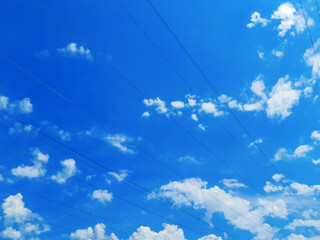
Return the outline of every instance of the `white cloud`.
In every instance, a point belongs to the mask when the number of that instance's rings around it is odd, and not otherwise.
[[[71,159],[67,159],[65,160],[60,162],[63,168],[62,170],[57,172],[56,174],[51,176],[51,179],[55,181],[60,184],[64,183],[68,180],[67,179],[73,176],[77,173],[76,163],[75,160]]]
[[[257,52],[257,53],[260,59],[264,59],[264,52],[258,51]]]
[[[286,148],[280,148],[274,156],[274,160],[277,161],[284,159],[300,158],[305,157],[306,157],[307,153],[313,150],[313,147],[308,145],[299,145],[295,150],[293,154],[289,154]]]
[[[113,232],[110,236],[106,235],[106,226],[102,223],[97,223],[94,228],[90,227],[89,227],[86,229],[79,229],[75,231],[76,232],[70,234],[70,239],[83,240],[92,240],[96,239],[107,240],[118,240],[118,239]]]
[[[186,99],[188,100],[188,103],[189,107],[193,107],[197,105],[197,103],[196,99],[189,97],[191,96],[186,96],[191,98]]]
[[[252,28],[258,24],[259,22],[263,27],[266,26],[268,24],[268,20],[264,18],[262,18],[259,12],[255,12],[251,14],[251,18],[250,20],[251,22],[247,24],[248,29],[249,28]]]
[[[159,113],[167,113],[168,111],[168,109],[167,109],[165,101],[163,101],[158,97],[155,99],[144,99],[143,102],[146,106],[151,107],[149,106],[154,106],[156,107],[156,111]]]
[[[313,151],[313,147],[312,147],[308,145],[301,145],[299,146],[298,146],[294,152],[294,156],[297,157],[305,157],[307,153],[311,151],[312,149]]]
[[[249,145],[249,147],[253,147],[257,145],[255,144],[259,144],[263,142],[262,138],[260,138],[256,139],[253,143],[252,141]]]
[[[302,195],[306,196],[313,195],[315,190],[315,189],[305,184],[301,184],[296,182],[294,182],[290,184],[291,188],[295,190],[297,195]]]
[[[194,121],[198,121],[198,118],[196,114],[192,114],[191,117]]]
[[[291,2],[287,2],[282,4],[281,4],[276,11],[272,14],[271,19],[277,19],[281,20],[281,22],[278,26],[277,28],[279,32],[278,33],[279,36],[284,37],[288,31],[292,29],[294,27],[297,33],[299,33],[303,32],[306,28],[305,20],[303,16],[301,11],[297,11],[294,7]],[[310,17],[308,20],[308,25],[311,26],[315,23],[314,22]],[[293,34],[294,36],[294,32],[292,32]]]
[[[278,186],[271,183],[272,182],[267,181],[265,187],[264,185],[264,190],[266,193],[275,192],[283,191],[285,189],[281,186]]]
[[[78,56],[84,57],[88,60],[93,61],[91,60],[95,60],[94,59],[92,55],[90,50],[88,49],[86,49],[82,46],[78,47],[76,43],[72,42],[73,43],[69,43],[66,47],[58,49],[58,51],[66,55],[66,56],[75,57],[80,57]]]
[[[315,142],[316,143],[320,142],[320,132],[316,130],[312,132],[311,135],[311,140],[312,138]]]
[[[149,117],[150,115],[150,113],[146,111],[146,113],[145,111],[142,115],[142,117]]]
[[[108,174],[113,177],[119,182],[122,182],[128,175],[129,171],[126,169],[120,169],[118,173],[113,172],[109,172]]]
[[[284,56],[284,52],[282,51],[277,50],[273,50],[272,53],[273,55],[280,58]]]
[[[312,160],[312,162],[316,165],[320,164],[320,159],[316,160]]]
[[[32,129],[31,125],[25,126],[18,122],[17,121],[14,125],[14,127],[9,128],[9,134],[12,135],[18,133],[23,133],[21,132],[29,133],[33,130]]]
[[[289,77],[288,75],[283,78],[280,78],[277,83],[272,89],[271,93],[269,94],[269,98],[267,102],[267,106],[266,113],[267,111],[267,116],[272,118],[277,117],[281,117],[279,118],[284,119],[287,117],[291,114],[291,108],[299,102],[301,91],[296,89],[292,89],[292,82],[288,81]]]
[[[291,114],[291,108],[299,102],[301,91],[297,89],[292,86],[292,81],[289,81],[289,77],[287,74],[284,78],[280,78],[276,84],[273,87],[270,93],[267,93],[265,85],[263,81],[263,75],[258,75],[256,79],[252,82],[251,87],[251,91],[254,93],[254,97],[250,98],[248,102],[243,104],[225,95],[221,95],[220,97],[230,108],[235,109],[242,111],[258,111],[265,110],[268,118],[279,118],[284,119]]]
[[[184,108],[185,106],[184,102],[180,101],[172,101],[171,104],[171,106],[175,108],[180,109]]]
[[[6,227],[6,229],[4,229],[1,233],[1,235],[3,238],[16,240],[21,239],[22,235],[21,232],[16,230],[11,227]]]
[[[227,187],[228,188],[246,188],[248,187],[244,184],[237,181],[239,180],[235,179],[223,179],[222,181],[223,185]]]
[[[113,196],[111,192],[110,194],[107,190],[97,189],[99,190],[94,190],[92,194],[91,195],[92,198],[97,200],[101,202],[101,203],[110,202],[111,202]]]
[[[66,141],[70,141],[71,140],[71,136],[70,132],[63,130],[60,129],[58,132],[58,134],[62,140]]]
[[[217,107],[214,103],[210,102],[203,102],[201,105],[201,109],[199,110],[206,112],[204,113],[212,114],[217,117],[217,116],[221,116],[225,113],[223,111],[219,111],[217,108]]]
[[[30,166],[21,165],[16,168],[11,169],[11,172],[14,176],[23,178],[25,177],[30,179],[33,178],[38,178],[44,176],[46,173],[45,165],[48,161],[49,160],[49,156],[48,154],[44,154],[37,148],[35,148],[32,152],[32,154],[36,157],[32,160],[33,164],[34,165]]]
[[[0,109],[7,109],[9,102],[9,98],[5,96],[0,96]]]
[[[30,217],[32,217],[32,211],[26,208],[25,209],[25,204],[22,199],[23,199],[23,197],[19,192],[18,194],[9,196],[5,199],[4,200],[2,204],[2,209],[4,214],[4,218],[7,223],[21,223],[25,221]]]
[[[314,45],[314,47],[316,51],[316,55],[315,55],[313,47],[310,48],[305,51],[304,55],[304,59],[306,63],[309,67],[312,67],[312,74],[314,78],[316,77],[320,77],[320,70],[319,66],[320,62],[320,56],[317,50],[319,50],[318,49],[320,45],[320,39],[318,39]]]
[[[206,127],[202,124],[198,124],[198,129],[199,127],[202,131],[206,131]]]
[[[29,209],[25,207],[25,203],[23,201],[23,196],[19,193],[15,195],[11,195],[3,200],[2,206],[2,210],[4,215],[4,226],[7,228],[1,232],[2,237],[14,239],[25,239],[28,235],[29,239],[35,239],[32,237],[38,236],[42,233],[50,230],[49,226],[42,223],[42,218],[33,212]]]
[[[272,177],[274,181],[279,182],[280,182],[280,180],[284,179],[284,175],[282,174],[274,174]]]
[[[182,229],[179,228],[175,225],[163,224],[164,230],[163,230],[159,232],[158,233],[153,231],[148,227],[146,227],[142,226],[137,229],[137,231],[132,234],[133,235],[129,237],[129,240],[149,240],[153,239],[158,240],[186,240]]]
[[[29,113],[33,112],[33,104],[31,102],[30,98],[25,98],[19,102],[19,106],[20,110],[24,113]]]
[[[272,202],[262,200],[258,201],[258,205],[255,209],[248,200],[238,197],[232,195],[232,193],[228,193],[216,186],[207,189],[207,182],[197,179],[191,178],[180,182],[176,181],[170,183],[166,185],[161,186],[157,193],[160,197],[169,198],[175,204],[179,206],[185,206],[192,207],[195,209],[202,209],[206,210],[206,219],[210,220],[213,213],[220,212],[228,222],[240,229],[246,230],[256,235],[256,239],[264,240],[271,239],[278,230],[263,221],[265,216],[285,218],[287,214],[286,205],[283,200],[279,200]],[[153,198],[153,196],[149,194],[149,198]],[[224,203],[227,203],[227,207]],[[240,212],[243,215],[239,215]]]
[[[197,164],[201,163],[193,156],[188,155],[184,156],[181,157],[177,159],[179,160],[177,161],[189,164]]]
[[[217,236],[213,234],[209,234],[211,235],[205,236],[204,237],[197,239],[200,240],[222,240],[222,238]]]
[[[108,143],[115,147],[122,152],[128,154],[133,154],[136,152],[125,145],[127,144],[134,141],[134,139],[125,135],[121,134],[112,134],[114,135],[109,135],[104,138]]]
[[[320,230],[320,220],[309,220],[295,219],[294,221],[289,224],[290,225],[285,226],[285,229],[295,230],[298,227],[314,227],[316,230]]]

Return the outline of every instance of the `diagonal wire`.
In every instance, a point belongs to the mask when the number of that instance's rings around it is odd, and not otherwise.
[[[253,137],[248,130],[240,120],[234,112],[223,99],[218,91],[199,66],[191,55],[184,46],[164,19],[159,12],[154,6],[151,2],[150,0],[146,0],[149,5],[153,10],[167,29],[190,60],[196,68],[199,71],[203,78],[217,96],[217,97],[226,107],[233,117],[237,122],[246,134],[252,141],[253,143],[261,153],[276,173],[280,174],[280,171],[278,170],[270,159],[260,146]],[[298,196],[297,195],[287,181],[288,180],[284,180],[284,182],[296,199],[305,210],[310,213],[309,211]],[[312,35],[309,35],[312,42],[313,45],[313,42],[311,36]],[[309,31],[308,25],[309,24],[306,24],[308,29]],[[302,7],[302,3],[301,0],[300,1]],[[305,13],[304,17],[306,21]],[[314,44],[313,48],[315,52]]]

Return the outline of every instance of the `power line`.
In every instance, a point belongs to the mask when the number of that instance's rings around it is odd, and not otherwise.
[[[314,53],[315,58],[318,66],[318,69],[320,69],[320,65],[318,59],[315,46],[314,43],[309,27],[308,22],[304,9],[302,2],[302,0],[299,0],[300,2],[301,9],[302,11],[306,26],[309,37]],[[318,4],[317,2],[317,6],[319,18],[320,18],[319,7],[318,9]]]
[[[213,157],[218,160],[231,170],[245,182],[257,191],[261,193],[261,191],[248,181],[232,167],[222,159],[215,154],[209,147],[204,144],[197,138],[181,125],[176,121],[170,117],[168,118],[173,121],[177,126],[199,143],[203,147],[209,151]],[[122,74],[109,63],[99,54],[93,49],[90,50],[96,55],[116,73],[120,78],[124,80],[136,89],[139,94],[146,98],[148,96],[138,88]],[[65,28],[67,32],[68,32],[80,41],[85,46],[87,45],[75,34],[46,8],[42,5],[36,0],[35,0],[42,8],[46,10],[52,18]],[[5,56],[1,54],[1,57],[10,62],[24,72],[25,72],[31,77],[35,79],[35,77],[16,64]],[[268,231],[256,223],[246,217],[242,214],[226,205],[225,203],[221,202],[222,204],[236,212],[240,215],[267,231]],[[63,98],[83,112],[85,112],[83,109],[73,103],[69,100],[64,97]],[[178,173],[170,167],[166,167],[179,176],[182,177],[182,175]],[[150,156],[152,156],[143,149],[138,147],[141,151]],[[48,88],[48,85],[44,84],[44,83],[37,79],[37,81]],[[157,161],[165,166],[168,166],[159,160]],[[63,96],[55,91],[54,91],[53,92],[59,96]],[[152,157],[154,160],[158,158]],[[49,88],[51,91],[52,89],[50,86]],[[89,115],[86,111],[87,117]]]
[[[51,199],[47,197],[31,191],[12,184],[7,183],[8,185],[12,187],[23,191],[43,199],[60,205],[71,209],[90,216],[98,218],[116,225],[118,225],[131,230],[135,230],[135,229],[131,227],[117,222],[108,218],[97,215],[74,207],[62,202],[56,201],[58,200]],[[29,159],[31,156],[28,154],[0,141],[0,145],[1,145],[21,156],[25,157],[32,163]],[[47,163],[46,166],[48,168],[56,171],[60,170],[55,167],[54,166]],[[117,231],[117,229],[114,230]]]
[[[126,82],[136,90],[145,99],[149,97],[139,88],[127,78],[111,64],[107,61],[94,49],[90,48],[91,52],[100,59],[100,60],[114,71],[118,77]],[[58,18],[53,14],[44,6],[37,0],[34,0],[41,8],[45,10],[50,17],[60,25],[71,35],[75,38],[83,45],[86,47],[88,47],[85,41],[81,40],[75,33]],[[211,149],[210,151],[214,158],[215,158],[222,163],[238,176],[242,179],[244,179],[244,181],[258,192],[260,193],[262,192],[258,189],[243,177],[238,172],[222,159],[215,154]],[[50,90],[53,89],[43,82],[38,79],[34,76],[19,66],[10,59],[0,53],[0,56],[24,72],[25,72],[32,78],[36,80],[44,86]],[[168,116],[171,121],[188,135],[198,142],[202,142],[176,121],[172,117]],[[62,98],[78,109],[92,119],[96,120],[97,119],[90,114],[74,103],[65,97]],[[158,159],[157,162],[161,164],[177,175],[183,177],[179,173]],[[203,148],[205,146],[206,149],[210,149],[209,147],[202,143],[201,144]],[[59,96],[63,95],[54,90],[53,92]],[[146,151],[139,147],[138,148],[146,154]],[[129,143],[133,145],[135,143]],[[111,128],[107,127],[109,129]]]
[[[52,223],[42,219],[42,222],[48,224],[49,226],[53,226],[67,231],[73,232],[74,230],[58,224]],[[36,219],[34,217],[19,213],[15,213],[16,215],[21,216],[25,218],[28,218],[32,220]],[[11,194],[2,190],[0,190],[1,191],[6,194]],[[100,238],[95,238],[98,239]]]
[[[262,191],[256,187],[247,180],[226,162],[214,153],[208,146],[204,144],[197,138],[181,125],[171,117],[169,115],[169,119],[173,121],[176,125],[195,140],[203,147],[210,152],[211,155],[230,169],[246,183],[258,192],[261,193]],[[92,116],[81,108],[46,84],[38,79],[28,72],[19,66],[11,60],[2,54],[0,56],[12,64],[32,78],[36,80],[43,85],[60,97],[88,116]],[[136,89],[139,89],[138,93],[145,98],[148,96],[144,93],[131,82],[122,74],[109,63],[97,52],[93,49],[90,50],[96,55],[116,73],[119,77],[127,82]],[[56,17],[47,9],[36,0],[35,0],[40,6],[48,12],[51,17],[65,28],[67,32],[71,34],[81,42],[84,46],[88,45],[79,39],[76,34],[75,34],[62,22]],[[183,176],[160,160],[153,156],[145,150],[138,146],[133,143],[129,143],[136,146],[140,150],[177,175],[183,178]],[[210,195],[214,198],[233,211],[242,216],[246,219],[259,227],[264,229],[265,231],[269,231],[258,224],[252,220],[248,218],[236,210],[227,205],[223,202],[215,197],[211,194]],[[152,191],[151,194],[155,194]]]
[[[206,75],[201,69],[194,59],[186,49],[184,46],[164,19],[151,2],[150,0],[146,0],[149,5],[153,10],[162,22],[181,48],[196,68],[199,71],[203,78],[208,84],[215,94],[216,94],[219,101],[223,103],[234,118],[246,134],[251,140],[252,142],[262,154],[263,156],[268,162],[276,173],[280,174],[280,173],[272,162],[267,155],[259,145],[253,137],[248,130],[236,115],[234,112],[222,98],[219,92],[207,77]],[[285,179],[284,182],[290,189],[292,193],[298,201],[307,212],[309,212],[309,211],[296,194],[288,183]],[[312,40],[311,36],[310,34],[310,39]],[[301,0],[300,1],[301,5],[302,4]]]
[[[193,94],[196,94],[196,91],[192,88],[188,82],[179,72],[173,65],[166,56],[156,44],[149,35],[134,18],[127,9],[121,2],[120,0],[115,0],[115,1],[120,7],[123,11],[139,30],[156,50],[159,54],[165,61],[176,74],[181,81],[186,85]],[[259,168],[261,168],[261,167],[252,157],[248,152],[237,139],[228,129],[218,118],[214,118],[221,126],[225,131],[236,143],[249,157],[252,162]],[[266,178],[270,178],[262,171]]]
[[[154,215],[167,221],[169,221],[177,225],[185,228],[198,234],[202,234],[203,235],[204,234],[187,226],[179,223],[175,221],[161,215],[151,210],[145,208],[120,196],[116,194],[112,193],[114,197],[128,204],[138,208],[146,212],[148,212]],[[94,189],[101,189],[100,187],[94,184],[90,183],[75,176],[74,176],[70,179],[73,179]],[[0,141],[0,145],[4,146],[11,150],[12,151],[16,152],[18,154],[26,156],[27,154],[24,153],[16,149],[15,148],[1,142]],[[48,167],[55,170],[59,170],[58,169],[54,167],[47,164]],[[104,220],[110,221],[110,219],[106,219]],[[25,191],[31,192],[27,190],[23,190]],[[120,225],[124,226],[123,224]],[[58,202],[56,201],[55,201],[56,203]],[[217,231],[219,229],[218,227]]]
[[[104,165],[103,165],[74,149],[46,134],[32,126],[27,124],[19,119],[8,113],[2,110],[0,110],[1,113],[10,118],[32,129],[32,130],[49,139],[53,142],[65,148],[81,157],[110,172],[117,173],[112,170]],[[212,225],[193,214],[162,198],[153,192],[130,180],[119,175],[117,175],[125,181],[133,185],[154,196],[164,203],[176,209],[185,213],[199,221],[208,225],[212,228]],[[159,217],[178,225],[182,226],[187,229],[194,232],[199,234],[203,234],[185,225],[181,224],[154,212],[154,211],[146,209],[117,195],[113,194],[113,196],[127,203],[137,207],[153,214]],[[226,232],[219,227],[215,226],[213,228],[222,233]],[[228,233],[228,235],[235,239],[239,239],[234,236]],[[90,186],[95,186],[87,182],[86,184]],[[77,180],[86,183],[80,179]],[[231,209],[228,205],[224,205]],[[243,214],[242,217],[246,218]],[[76,178],[75,176],[72,178]],[[260,227],[262,226],[256,225]],[[215,200],[219,201],[218,199]],[[223,202],[220,203],[224,204]]]
[[[320,11],[318,1],[319,0],[315,0],[316,4],[317,11],[319,19],[320,19]]]
[[[190,136],[209,152],[212,156],[218,160],[230,169],[246,183],[256,190],[256,191],[261,193],[261,190],[260,190],[248,181],[239,173],[226,162],[213,152],[209,147],[204,144],[180,124],[175,120],[169,116],[169,120],[170,119],[181,129],[188,135]],[[124,178],[111,169],[105,167],[101,167],[104,166],[94,160],[90,162],[92,162],[98,166],[103,168],[111,172],[113,172],[122,179],[143,190],[151,194],[156,196],[160,201],[168,203],[175,208],[188,214],[188,215],[192,214],[179,207],[160,197],[153,192],[146,189],[131,181],[126,178]],[[43,136],[48,138],[57,144],[66,146],[66,145],[52,138],[35,128],[31,126],[11,115],[1,110],[0,111],[4,114],[8,116],[18,122],[24,125],[29,127]],[[133,143],[130,143],[154,160],[155,160],[162,165],[167,168],[181,178],[186,178],[176,171],[169,167],[164,163],[144,149]],[[213,198],[222,204],[247,220],[260,228],[264,229],[266,231],[271,232],[267,229],[266,229],[247,217],[243,214],[229,206],[225,203],[217,198],[213,194],[207,193]],[[7,60],[19,69],[21,70],[29,76],[41,83],[43,86],[47,86],[50,91],[52,88],[47,85],[43,82],[25,70],[8,58],[0,53],[0,56]],[[72,106],[77,106],[77,109],[81,109],[83,112],[82,108],[75,104],[67,98],[56,91],[54,89],[53,92],[59,96],[63,96],[63,99],[72,104]],[[195,216],[198,220],[212,227],[212,225],[207,222],[196,216]],[[71,148],[67,146],[66,148],[72,152]],[[88,160],[88,158],[81,154],[82,157]],[[92,115],[86,112],[87,117]],[[81,153],[75,153],[79,155]],[[110,127],[107,128],[110,130]]]

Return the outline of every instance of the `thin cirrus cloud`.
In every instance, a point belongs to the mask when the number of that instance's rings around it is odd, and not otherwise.
[[[127,145],[133,145],[130,143],[132,143],[137,140],[136,139],[132,137],[129,137],[123,134],[110,134],[105,137],[104,136],[104,140],[117,149],[121,152],[127,154],[134,154],[137,152]]]

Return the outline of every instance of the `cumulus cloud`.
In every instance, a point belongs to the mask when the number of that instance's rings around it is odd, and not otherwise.
[[[92,194],[91,193],[91,198],[95,199],[102,203],[111,202],[113,196],[111,192],[110,194],[107,190],[97,189],[99,190],[94,190]]]
[[[60,163],[62,166],[62,170],[57,172],[56,174],[51,176],[51,178],[54,182],[55,181],[60,184],[65,183],[67,180],[68,179],[73,176],[77,173],[77,169],[75,160],[71,159],[67,159],[65,160],[60,162]]]
[[[159,113],[163,113],[164,114],[168,112],[168,109],[167,109],[165,101],[163,101],[158,97],[155,99],[144,99],[143,102],[146,106],[151,107],[149,106],[153,106],[155,107],[157,112]]]
[[[94,60],[94,59],[92,55],[90,50],[89,49],[85,49],[83,46],[79,46],[79,48],[76,43],[72,42],[73,43],[69,43],[66,47],[58,49],[58,51],[62,53],[66,56],[73,57],[83,57],[90,61]]]
[[[25,98],[19,102],[19,107],[21,111],[21,112],[25,113],[29,113],[33,112],[33,104],[31,102],[30,98]]]
[[[279,58],[280,58],[284,56],[284,52],[282,51],[277,50],[273,50],[272,53],[273,55]]]
[[[116,235],[112,233],[110,236],[106,235],[106,227],[103,223],[99,223],[95,225],[94,228],[90,227],[89,227],[86,229],[79,229],[75,231],[76,232],[70,234],[70,239],[83,240],[92,240],[96,239],[107,240],[119,240],[116,236]]]
[[[219,111],[216,105],[217,104],[215,104],[211,102],[203,102],[201,106],[201,107],[200,111],[204,111],[206,113],[212,114],[217,117],[217,116],[221,116],[225,113],[223,111]]]
[[[11,169],[11,172],[14,176],[24,178],[30,178],[28,179],[34,178],[38,178],[43,176],[47,173],[46,172],[45,166],[49,159],[49,155],[47,154],[42,153],[38,148],[35,148],[32,152],[33,156],[34,154],[34,159],[32,160],[33,164],[34,165],[30,166],[21,165],[16,168]]]
[[[0,109],[5,110],[11,112],[16,112],[14,111],[21,113],[28,114],[33,112],[33,104],[31,103],[31,99],[27,97],[19,101],[15,100],[14,101],[10,101],[9,97],[1,95],[0,96]]]
[[[275,192],[279,192],[284,190],[284,187],[282,186],[278,186],[274,184],[269,181],[267,181],[265,187],[264,185],[264,190],[266,193]]]
[[[246,230],[256,235],[256,239],[272,239],[274,235],[278,230],[277,228],[271,226],[264,221],[265,216],[284,218],[287,216],[286,203],[281,199],[271,202],[266,201],[262,199],[258,201],[258,205],[255,209],[248,200],[234,196],[230,193],[228,193],[216,186],[209,188],[207,187],[207,183],[199,179],[192,178],[181,181],[175,181],[162,186],[155,192],[161,197],[170,199],[174,203],[179,206],[185,206],[192,207],[195,209],[202,209],[206,210],[206,218],[207,220],[211,219],[212,215],[217,212],[222,213],[225,219],[234,226],[240,229]],[[153,198],[153,196],[149,194],[149,198]],[[226,201],[228,206],[225,205]]]
[[[19,133],[29,133],[33,130],[32,129],[31,125],[26,126],[21,124],[22,123],[16,122],[14,125],[14,127],[9,128],[9,134],[11,135]]]
[[[251,91],[254,93],[255,97],[251,98],[251,100],[245,104],[241,103],[234,99],[225,95],[221,95],[220,98],[232,109],[236,109],[242,111],[258,111],[265,110],[268,118],[278,118],[285,119],[292,113],[291,110],[299,101],[301,94],[301,90],[297,89],[292,85],[292,81],[289,80],[289,76],[287,74],[284,78],[280,78],[276,84],[272,88],[270,93],[267,93],[265,85],[263,80],[263,76],[259,75],[251,84]]]
[[[320,230],[320,220],[313,220],[307,219],[309,220],[297,219],[293,219],[295,220],[286,226],[285,225],[285,229],[296,230],[296,228],[301,227],[313,227],[317,230]]]
[[[274,156],[274,160],[277,161],[285,159],[299,158],[306,157],[308,152],[312,151],[313,149],[313,147],[308,145],[299,145],[295,150],[293,154],[289,154],[287,149],[283,148],[280,148],[276,153]]]
[[[311,135],[311,139],[312,139],[316,142],[314,143],[319,143],[320,141],[320,132],[316,130],[312,132]]]
[[[284,37],[288,31],[294,28],[297,33],[302,33],[306,28],[305,20],[301,11],[297,11],[290,1],[285,3],[281,4],[276,11],[272,14],[271,19],[277,19],[281,20],[281,21],[277,28],[279,36]],[[308,25],[310,26],[314,25],[314,21],[310,18],[308,18]],[[294,35],[294,31],[292,31],[292,35]]]
[[[147,112],[143,112],[142,117],[149,117],[150,115],[150,113],[146,111]]]
[[[266,19],[261,17],[260,13],[259,12],[255,12],[251,14],[250,24],[249,22],[247,25],[248,28],[252,28],[256,26],[257,24],[261,24],[264,28],[268,23],[269,21]]]
[[[16,230],[11,227],[8,227],[4,229],[1,233],[1,235],[3,238],[16,240],[21,239],[22,235],[21,232]]]
[[[23,198],[22,194],[18,193],[15,195],[11,195],[3,200],[2,206],[2,210],[4,215],[4,223],[5,229],[1,232],[1,236],[5,238],[18,239],[25,239],[25,237],[30,237],[27,239],[34,239],[34,237],[37,237],[42,233],[50,230],[49,226],[43,223],[42,219],[39,215],[34,213],[29,209],[25,207],[25,203],[23,202]]]
[[[272,89],[271,93],[269,94],[269,98],[267,102],[267,106],[266,113],[267,111],[267,116],[272,118],[277,117],[281,117],[279,118],[283,119],[287,117],[291,114],[291,108],[298,103],[300,97],[301,91],[296,89],[292,89],[292,83],[293,82],[289,81],[289,76],[287,75],[286,77],[282,78],[279,79],[277,83]]]
[[[184,102],[180,101],[172,101],[171,104],[172,107],[179,109],[186,107],[185,106]]]
[[[320,61],[320,54],[318,53],[318,49],[320,45],[320,39],[318,39],[314,45],[315,51],[316,49],[316,55],[314,52],[313,46],[305,51],[304,55],[304,59],[306,63],[309,67],[312,67],[312,75],[315,79],[315,77],[320,77],[320,71],[319,67]]]
[[[269,181],[267,181],[265,186],[264,187],[265,192],[270,193],[277,192],[281,192],[285,195],[291,194],[291,190],[292,191],[297,195],[304,196],[307,196],[305,197],[317,195],[320,193],[320,185],[313,185],[309,186],[309,185],[296,182],[289,179],[285,179],[285,177],[281,174],[276,174],[271,178],[278,184],[276,185],[274,184]],[[287,185],[289,184],[290,188]]]
[[[125,146],[129,143],[133,142],[135,140],[131,137],[129,137],[123,134],[115,134],[111,135],[107,135],[104,139],[110,144],[114,147],[115,147],[123,153],[128,154],[133,154],[136,152],[132,149],[131,149],[127,146]]]
[[[163,224],[163,230],[157,232],[153,231],[150,227],[146,226],[141,226],[133,233],[129,236],[129,240],[187,240],[184,235],[184,231],[177,226],[172,224]],[[70,234],[70,239],[85,240],[101,239],[108,240],[119,240],[115,234],[111,233],[110,235],[106,235],[106,226],[101,223],[97,223],[94,228],[90,227],[86,229],[79,229],[74,232]],[[212,234],[205,236],[198,239],[199,240],[222,240],[222,238]]]
[[[7,109],[9,102],[9,98],[5,96],[0,96],[0,109]]]

